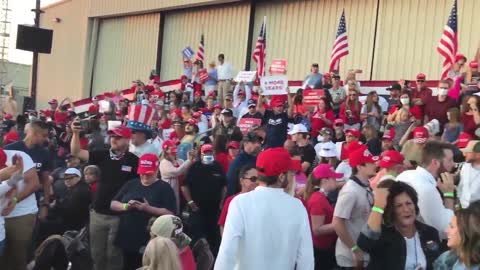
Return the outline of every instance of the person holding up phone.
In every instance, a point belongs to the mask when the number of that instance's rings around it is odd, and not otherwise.
[[[141,266],[142,256],[141,248],[147,245],[150,236],[147,230],[148,221],[153,217],[176,213],[176,200],[173,190],[167,182],[161,181],[158,177],[159,160],[157,156],[153,154],[144,154],[139,159],[137,172],[141,180],[135,179],[126,183],[112,200],[110,206],[111,210],[124,213],[120,217],[120,222],[117,235],[114,244],[123,250],[124,264],[123,269],[136,269]]]

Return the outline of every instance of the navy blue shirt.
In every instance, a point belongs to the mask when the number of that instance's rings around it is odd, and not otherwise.
[[[289,118],[287,113],[283,112],[279,114],[275,114],[272,110],[266,110],[263,119],[263,125],[266,125],[266,142],[265,149],[269,148],[282,147],[287,138],[287,134]]]
[[[238,177],[240,168],[246,165],[252,164],[251,165],[255,166],[257,157],[246,153],[243,151],[239,153],[239,154],[230,164],[227,176],[227,197],[235,194],[239,192],[240,190],[239,185],[239,181]]]
[[[30,156],[36,165],[36,169],[39,174],[43,172],[48,171],[48,172],[52,170],[52,159],[50,153],[47,148],[39,145],[35,145],[34,147],[30,149],[25,145],[24,141],[18,141],[4,147],[5,150],[15,150],[24,152]]]

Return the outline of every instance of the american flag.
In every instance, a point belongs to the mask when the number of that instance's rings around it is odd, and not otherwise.
[[[333,48],[331,55],[331,58],[329,70],[330,72],[334,71],[338,72],[339,68],[340,59],[344,56],[348,55],[349,53],[347,35],[346,22],[345,17],[345,13],[343,10],[340,20],[336,36],[336,39],[334,43]]]
[[[445,25],[441,39],[437,47],[437,51],[445,58],[443,62],[442,75],[442,79],[446,78],[448,73],[452,66],[455,61],[455,56],[457,53],[458,40],[457,37],[457,2],[458,1],[454,0],[453,8],[452,9],[446,25]]]
[[[257,77],[257,79],[259,79],[265,75],[266,50],[266,17],[264,17],[264,20],[261,27],[260,33],[257,40],[256,47],[253,53],[253,57],[252,57],[254,61],[257,65],[256,71]]]
[[[200,60],[200,61],[204,62],[204,36],[202,33],[201,38],[198,49],[196,57],[196,60]]]

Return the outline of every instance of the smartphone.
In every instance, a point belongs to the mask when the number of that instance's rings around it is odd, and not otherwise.
[[[15,155],[12,157],[12,164],[15,165],[17,163],[18,157],[19,156]]]

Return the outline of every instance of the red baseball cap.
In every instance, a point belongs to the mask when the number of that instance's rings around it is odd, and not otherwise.
[[[473,137],[469,134],[465,132],[463,132],[458,135],[458,140],[457,144],[458,148],[465,148],[472,139]]]
[[[13,119],[13,115],[9,113],[5,113],[3,117],[5,120],[9,120]]]
[[[398,165],[403,164],[404,158],[404,157],[400,152],[393,150],[387,150],[389,151],[385,151],[382,155],[379,163],[379,167],[388,169],[396,165]]]
[[[142,155],[139,160],[139,163],[137,173],[140,174],[154,174],[157,172],[159,165],[159,160],[157,156],[157,155],[149,153]]]
[[[190,125],[196,126],[198,123],[195,119],[192,118],[190,119],[186,122]]]
[[[466,61],[467,59],[464,55],[459,53],[460,54],[456,54],[455,57],[455,63],[462,59]]]
[[[393,141],[393,140],[395,137],[395,131],[392,127],[392,129],[386,130],[383,135],[382,138],[382,140],[388,140]]]
[[[283,100],[275,97],[275,96],[271,98],[270,106],[273,107],[284,106],[285,104]]]
[[[201,118],[202,113],[199,111],[197,112],[195,112],[192,114],[193,118],[197,119]]]
[[[118,110],[114,113],[118,116],[123,116],[123,112],[119,110]]]
[[[359,138],[361,135],[360,131],[356,129],[348,129],[345,131],[345,135],[351,135],[357,138]]]
[[[0,148],[0,169],[6,167],[7,156],[4,150],[2,149],[4,148]]]
[[[273,176],[277,176],[290,170],[296,170],[296,167],[290,156],[288,152],[285,148],[281,147],[275,148],[270,148],[260,153],[257,158],[256,165],[259,174],[265,176],[269,177]]]
[[[214,109],[218,109],[222,110],[223,109],[221,105],[219,104],[217,104],[213,106]]]
[[[201,91],[197,91],[193,94],[196,96],[202,96],[202,92]]]
[[[470,68],[478,68],[479,66],[478,62],[473,60],[473,61],[470,62],[469,65]]]
[[[414,142],[418,144],[422,144],[426,142],[429,136],[429,132],[428,131],[425,127],[421,126],[414,128],[413,134]]]
[[[240,143],[237,141],[233,141],[229,142],[229,143],[227,147],[227,149],[233,148],[234,149],[239,149],[240,147]]]
[[[245,95],[245,91],[241,90],[239,90],[237,94],[238,95],[246,96]]]
[[[343,119],[336,119],[335,121],[334,119],[334,124],[335,126],[340,124],[343,125],[344,125],[344,123]]]
[[[121,125],[109,131],[108,130],[108,135],[112,136],[112,135],[121,137],[125,138],[130,139],[132,135],[132,130],[127,127],[123,125]]]
[[[51,99],[51,100],[47,102],[50,104],[58,104],[58,103],[57,99]]]
[[[329,73],[325,73],[324,72],[323,77],[327,79],[327,78],[331,78],[331,74]]]
[[[351,152],[349,152],[349,163],[352,168],[354,168],[359,165],[362,165],[368,163],[374,163],[378,161],[380,157],[376,156],[373,156],[365,145],[362,145],[361,147]]]
[[[200,151],[201,149],[201,154],[204,154],[206,152],[212,152],[213,150],[213,146],[210,144],[204,144],[203,146],[202,144]]]
[[[165,140],[162,144],[162,149],[164,152],[167,148],[176,147],[177,145],[177,143],[175,141],[171,140]]]
[[[419,73],[418,75],[417,73],[416,80],[420,80],[425,81],[426,79],[426,75],[422,73]]]
[[[312,172],[314,177],[318,179],[327,178],[334,178],[338,179],[343,177],[343,173],[336,173],[331,166],[332,165],[326,164],[319,164]]]
[[[15,142],[19,140],[19,136],[17,132],[13,130],[8,132],[4,135],[3,141],[3,145],[7,145],[11,143]]]

